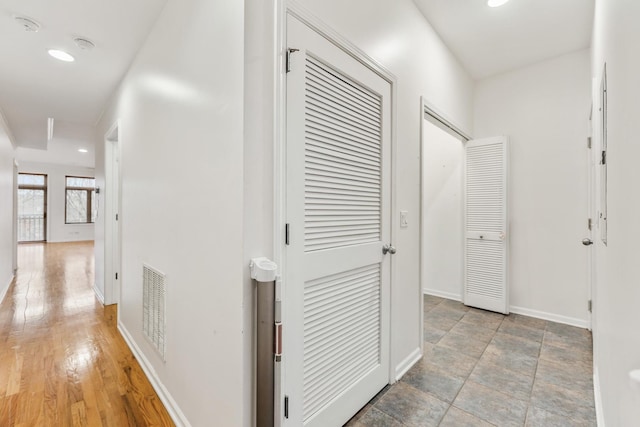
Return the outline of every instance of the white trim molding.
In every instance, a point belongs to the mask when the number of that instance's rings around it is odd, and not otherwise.
[[[586,329],[590,328],[588,320],[575,318],[541,311],[520,307],[514,306],[510,306],[510,312],[513,313],[555,322]]]
[[[594,396],[596,416],[597,426],[600,427],[605,427],[605,423],[602,404],[601,386],[600,385],[598,368],[594,366],[593,373]]]
[[[541,311],[517,306],[509,306],[510,313],[518,314],[526,316],[559,323],[586,329],[590,328],[588,319],[580,319]],[[462,303],[462,299],[461,295],[424,288],[424,295],[430,295],[460,302]]]
[[[429,288],[426,288],[422,290],[424,294],[438,297],[456,301],[461,302],[462,302],[462,295],[461,293],[459,294],[441,291]]]
[[[412,352],[402,361],[395,367],[395,374],[393,378],[395,378],[395,382],[399,381],[406,372],[410,369],[422,358],[423,354],[420,347],[418,347]]]
[[[93,288],[95,293],[96,297],[103,306],[105,305],[104,296],[103,294],[98,287],[94,284]]]
[[[146,376],[162,402],[173,421],[177,427],[192,427],[187,418],[181,410],[178,405],[160,379],[150,363],[144,354],[139,348],[125,326],[118,320],[118,330],[133,354],[138,361]]]
[[[15,279],[16,276],[14,275],[13,274],[8,282],[8,284],[4,287],[5,288],[0,290],[0,304],[2,303]]]

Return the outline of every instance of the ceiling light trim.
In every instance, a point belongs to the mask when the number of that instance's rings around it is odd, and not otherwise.
[[[488,0],[487,5],[490,7],[495,8],[503,5],[507,3],[510,0]]]
[[[53,139],[54,125],[54,118],[49,117],[47,121],[47,140],[49,143]]]
[[[75,61],[75,57],[65,51],[57,49],[48,49],[48,54],[54,58],[64,62],[73,62]]]

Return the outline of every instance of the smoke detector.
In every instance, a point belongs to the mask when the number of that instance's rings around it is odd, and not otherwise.
[[[81,37],[77,37],[73,39],[75,43],[80,49],[85,50],[90,50],[94,48],[95,44],[91,41],[85,38]]]
[[[29,18],[21,16],[15,16],[14,18],[17,23],[22,26],[25,31],[30,32],[38,32],[40,28],[40,24],[33,20]]]

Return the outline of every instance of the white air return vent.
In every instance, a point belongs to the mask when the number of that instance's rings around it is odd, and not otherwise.
[[[143,332],[159,353],[164,362],[165,359],[165,314],[166,276],[157,270],[143,263]]]

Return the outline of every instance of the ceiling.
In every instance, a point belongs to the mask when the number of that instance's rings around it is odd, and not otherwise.
[[[53,157],[57,161],[88,165],[89,160],[93,163],[92,133],[103,109],[125,73],[165,4],[167,0],[0,0],[0,109],[19,148],[18,153],[36,161]],[[489,8],[484,0],[414,0],[420,10],[474,79],[479,79],[590,46],[594,0],[512,0],[500,8]],[[49,48],[65,49],[77,58],[73,63],[60,62],[46,54]],[[41,24],[39,32],[27,32],[15,21],[14,16],[26,16]],[[93,50],[82,50],[74,44],[73,38],[79,36],[87,38],[96,43]],[[53,141],[47,142],[47,120],[54,117]],[[89,149],[88,153],[79,155],[76,150],[80,147]],[[49,150],[40,153],[35,150]]]
[[[489,7],[486,0],[414,0],[414,2],[436,31],[473,78],[477,80],[582,49],[590,47],[594,12],[594,0],[511,0],[504,5],[496,8]]]
[[[74,146],[92,149],[92,131],[111,95],[115,90],[164,6],[167,0],[29,0],[0,0],[0,57],[3,63],[0,67],[0,107],[17,146],[50,151],[57,147],[65,147],[59,154],[74,151]],[[63,49],[76,57],[75,63],[65,63],[50,57],[46,51],[52,48]],[[39,32],[28,32],[15,21],[14,16],[25,16],[41,24]],[[90,39],[96,46],[90,50],[82,50],[73,42],[74,36]],[[50,144],[47,140],[47,120],[54,117],[53,139]],[[91,151],[85,155],[93,157]]]

